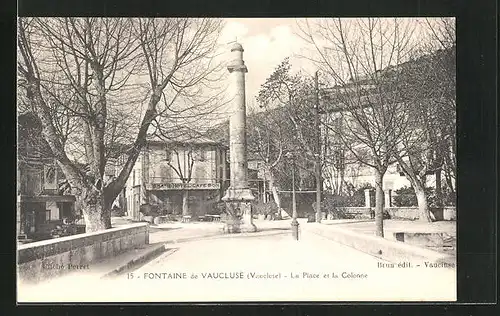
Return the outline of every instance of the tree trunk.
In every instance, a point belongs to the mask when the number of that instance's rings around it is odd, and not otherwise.
[[[376,236],[384,237],[383,222],[384,201],[383,180],[384,173],[376,169],[375,185],[376,189],[375,200],[375,214],[376,232]]]
[[[445,166],[446,168],[444,174],[445,179],[448,189],[451,193],[451,194],[455,194],[455,191],[453,181],[454,183],[452,176],[450,172],[449,167],[445,161]]]
[[[336,184],[335,173],[333,172],[330,173],[331,190],[331,194],[334,195],[336,194],[337,187]]]
[[[82,211],[84,217],[86,228],[86,232],[93,232],[100,231],[111,228],[111,211],[109,205],[107,206],[104,202],[104,198],[96,193],[92,193],[88,196],[83,198],[79,198],[77,202]]]
[[[436,199],[436,203],[438,207],[442,207],[443,205],[442,185],[441,176],[441,169],[437,169],[435,173],[435,189]]]
[[[184,190],[183,192],[182,203],[182,212],[183,216],[191,215],[189,213],[189,207],[188,203],[189,199],[189,192],[188,190]]]
[[[425,192],[423,185],[420,184],[422,183],[416,183],[414,184],[414,188],[416,195],[418,204],[419,212],[419,220],[422,221],[426,222],[430,222],[432,221],[430,215],[428,204]]]
[[[279,209],[280,207],[281,209],[281,202],[279,194],[275,185],[274,184],[274,177],[271,175],[270,174],[269,184],[273,197],[274,201]]]
[[[343,185],[345,181],[345,172],[344,168],[341,167],[340,170],[340,180],[338,193],[339,195],[343,195],[343,191],[344,191]]]
[[[276,204],[282,218],[286,218],[290,216],[292,216],[286,212],[281,206],[281,202],[280,198],[279,193],[276,186],[274,185],[275,181],[274,180],[274,176],[271,171],[270,173],[269,171],[269,186],[271,190],[273,197],[274,201]]]
[[[267,193],[266,180],[264,177],[263,184],[263,192],[262,201],[265,203],[267,203]]]

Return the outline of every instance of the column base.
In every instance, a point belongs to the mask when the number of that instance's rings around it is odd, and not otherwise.
[[[242,222],[240,228],[240,232],[245,233],[252,233],[257,231],[257,228],[255,224],[253,223],[248,223]]]
[[[229,234],[242,233],[252,233],[257,231],[257,228],[254,223],[246,224],[241,221],[237,220],[235,221],[231,221],[230,223],[226,222],[223,228],[223,233]]]
[[[237,188],[229,187],[226,192],[222,200],[227,202],[246,201],[251,201],[255,199],[255,198],[252,193],[252,191],[248,188]]]
[[[257,228],[253,222],[252,215],[252,206],[251,201],[243,201],[239,200],[235,201],[226,201],[226,206],[228,213],[228,217],[224,226],[223,231],[225,233],[239,233],[256,232]]]
[[[315,213],[315,222],[317,223],[321,223],[322,218],[322,214],[321,213],[317,214],[319,213]]]
[[[241,233],[241,223],[239,218],[237,218],[229,217],[226,221],[223,228],[223,233],[230,234],[237,233]]]

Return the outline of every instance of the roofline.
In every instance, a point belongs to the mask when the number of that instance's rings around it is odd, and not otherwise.
[[[222,143],[214,141],[208,141],[194,142],[186,141],[166,140],[162,141],[158,140],[147,140],[147,144],[160,145],[174,144],[177,145],[187,144],[196,145],[214,145],[212,146],[228,148],[230,147]]]

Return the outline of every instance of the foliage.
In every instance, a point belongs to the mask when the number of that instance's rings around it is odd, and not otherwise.
[[[331,195],[327,195],[323,197],[325,198],[321,201],[321,206],[322,210],[326,210],[327,211],[335,209],[339,207],[348,207],[359,206],[356,200],[356,196],[351,196]]]
[[[416,195],[413,187],[406,186],[394,191],[396,194],[393,199],[395,207],[414,207],[418,206]],[[426,187],[425,190],[427,201],[429,207],[434,208],[438,207],[435,188],[431,187]],[[444,206],[454,206],[456,201],[456,197],[454,192],[449,190],[445,187],[442,193]]]
[[[140,206],[140,213],[144,216],[150,216],[155,217],[163,215],[161,210],[159,206],[154,204],[150,205],[149,205],[144,204]]]
[[[410,187],[406,186],[394,191],[395,192],[395,196],[393,197],[394,205],[394,206],[399,207],[406,207],[417,206],[417,200],[415,192],[413,188],[414,187]]]
[[[446,185],[442,189],[442,205],[445,206],[456,206],[456,193],[454,190],[450,190]],[[433,208],[438,207],[436,192],[436,190],[432,187],[428,187],[430,188],[426,188],[426,192],[427,200],[429,204],[430,205],[428,206]]]
[[[254,214],[259,215],[263,215],[267,216],[275,214],[279,212],[277,205],[273,201],[265,203],[261,201],[258,201],[253,204]]]
[[[42,130],[41,122],[33,112],[27,112],[17,117],[18,127],[17,126],[18,136],[18,144],[17,142],[18,150],[18,159],[23,162],[29,162],[36,158],[38,162],[42,159],[53,159],[54,157],[47,142],[43,138],[41,134]]]
[[[119,207],[115,205],[112,209],[111,212],[111,216],[115,217],[119,217],[124,216],[125,212],[125,210],[124,209]]]
[[[226,213],[226,203],[223,201],[219,201],[211,204],[207,212],[207,215],[221,215]]]
[[[327,193],[323,195],[323,199],[321,203],[321,208],[324,210],[334,210],[338,208],[349,207],[365,207],[365,190],[368,189],[370,190],[370,197],[371,207],[375,207],[375,190],[371,184],[366,183],[354,191],[353,195],[333,195]],[[313,208],[315,208],[315,203],[313,203]]]
[[[50,231],[50,234],[52,238],[69,236],[77,234],[77,230],[75,225],[74,224],[70,225],[60,224],[62,225],[56,225],[56,227]]]
[[[375,189],[371,184],[367,183],[364,184],[354,191],[353,198],[354,196],[354,201],[352,206],[361,207],[365,206],[365,190],[368,189],[370,190],[370,205],[371,207],[375,207]]]
[[[329,219],[353,219],[354,217],[354,215],[347,213],[344,209],[336,208],[337,209],[333,209],[328,212],[329,216]]]
[[[442,194],[443,196],[443,205],[446,206],[456,206],[456,193],[454,190],[450,190],[446,187]]]

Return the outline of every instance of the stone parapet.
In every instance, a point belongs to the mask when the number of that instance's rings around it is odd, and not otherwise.
[[[393,219],[415,220],[419,219],[419,212],[418,207],[390,207],[385,209],[389,214],[392,220]],[[438,221],[447,220],[456,220],[456,207],[445,207],[443,208],[430,208],[431,215],[433,219]]]
[[[385,207],[384,209],[389,215],[391,219],[411,220],[415,220],[419,219],[419,212],[418,207]],[[430,208],[432,218],[436,221],[452,221],[456,220],[456,207],[445,207],[443,208]],[[336,207],[336,209],[344,212],[357,218],[363,219],[364,218],[371,218],[371,212],[373,212],[375,208],[373,207]],[[327,216],[332,211],[326,210]]]
[[[19,245],[17,250],[18,274],[19,279],[24,282],[38,282],[47,278],[61,275],[69,272],[73,272],[77,269],[88,269],[91,264],[108,257],[112,257],[125,251],[139,247],[149,243],[149,225],[146,223],[138,223],[110,229],[103,231],[80,234],[71,236]]]
[[[395,263],[407,261],[423,264],[424,260],[435,263],[445,263],[450,267],[454,267],[456,263],[454,257],[449,255],[407,244],[398,241],[388,240],[381,237],[369,235],[352,231],[344,228],[336,227],[333,225],[324,225],[312,223],[304,226],[307,231],[314,233],[341,244],[355,249],[390,262]]]

